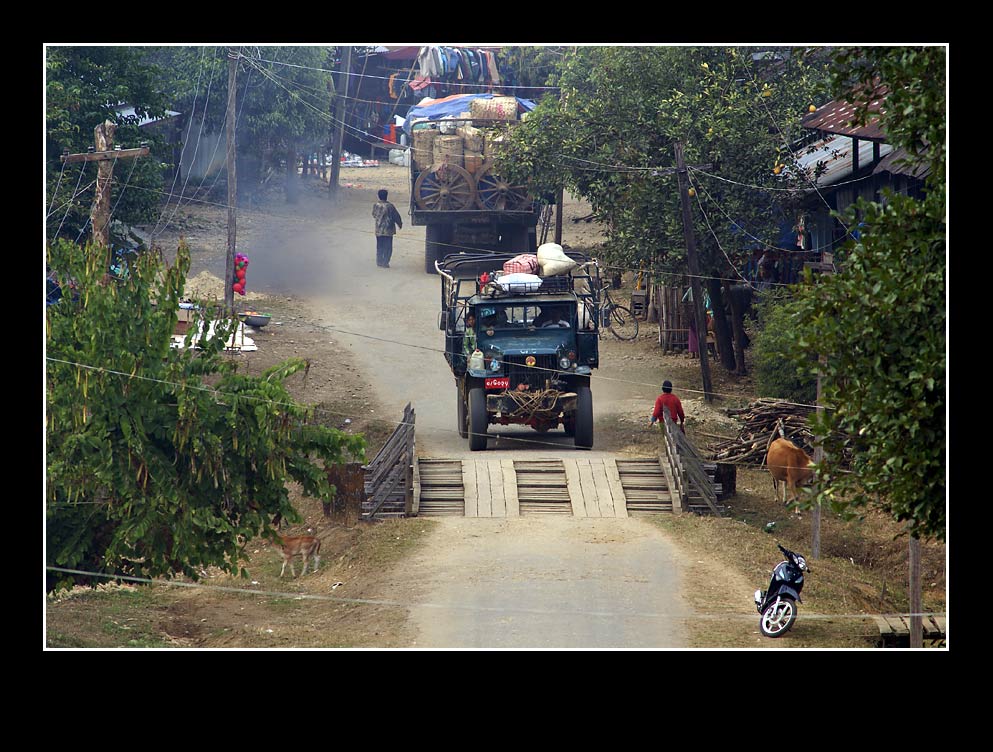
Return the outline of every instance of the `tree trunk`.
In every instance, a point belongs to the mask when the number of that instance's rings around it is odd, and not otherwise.
[[[340,465],[336,465],[328,468],[327,473],[328,481],[337,488],[332,503],[324,503],[324,516],[336,522],[349,526],[357,524],[361,516],[361,508],[365,498],[364,482],[365,474],[361,464],[357,462],[353,462]]]
[[[735,355],[732,345],[732,339],[728,324],[721,281],[714,277],[707,279],[708,290],[711,300],[714,322],[714,329],[719,357],[723,366],[730,372],[735,372]]]
[[[297,153],[295,144],[291,144],[288,148],[286,156],[285,189],[285,194],[286,202],[292,204],[297,202],[298,198],[299,179],[296,172]]]
[[[728,294],[731,310],[731,322],[734,339],[735,357],[736,365],[735,374],[741,376],[746,375],[747,371],[745,364],[744,351],[746,344],[746,337],[743,326],[743,319],[746,307],[747,296],[749,289],[744,285],[731,285],[728,289]]]

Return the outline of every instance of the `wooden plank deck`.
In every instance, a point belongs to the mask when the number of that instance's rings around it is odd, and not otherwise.
[[[514,517],[533,514],[570,514],[577,517],[604,518],[628,517],[631,511],[670,511],[668,495],[669,483],[657,459],[625,460],[579,456],[574,458],[552,459],[445,459],[423,458],[417,462],[417,503],[419,512],[426,515],[463,515],[467,517]]]
[[[877,615],[873,616],[880,633],[880,640],[878,644],[882,647],[908,647],[910,638],[910,617],[899,615]],[[929,614],[922,616],[922,638],[925,643],[942,644],[946,641],[946,622],[944,616]]]

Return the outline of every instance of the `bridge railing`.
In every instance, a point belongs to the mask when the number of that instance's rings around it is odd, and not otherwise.
[[[374,519],[377,514],[395,516],[410,516],[413,508],[414,489],[415,413],[409,402],[404,408],[403,419],[371,462],[362,468],[365,472],[365,490],[366,498],[362,518],[366,520]]]
[[[682,431],[671,418],[667,409],[663,409],[663,430],[665,453],[664,459],[673,477],[674,486],[672,490],[674,510],[678,496],[679,505],[683,509],[689,509],[691,496],[695,499],[701,498],[715,515],[722,516],[713,483],[708,476],[703,460]]]

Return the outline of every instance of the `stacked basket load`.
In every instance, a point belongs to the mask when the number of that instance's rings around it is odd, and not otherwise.
[[[489,99],[471,100],[469,112],[461,112],[458,118],[445,118],[432,122],[428,127],[415,127],[412,131],[412,159],[415,169],[421,171],[442,163],[454,164],[474,175],[479,171],[486,159],[494,157],[503,140],[502,132],[493,126],[501,122],[518,120],[518,102],[516,98],[495,96]]]

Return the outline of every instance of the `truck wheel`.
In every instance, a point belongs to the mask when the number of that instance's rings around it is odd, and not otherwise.
[[[471,451],[485,450],[487,445],[487,438],[488,418],[486,408],[486,398],[484,389],[476,387],[469,390],[468,399],[469,423],[468,427],[469,433],[469,445]]]
[[[462,388],[457,388],[457,417],[459,433],[460,437],[464,439],[468,437],[467,414],[467,409],[465,397]]]
[[[434,263],[450,253],[455,251],[449,246],[450,238],[449,227],[437,225],[426,225],[425,230],[425,271],[429,274],[437,274]]]
[[[591,388],[587,386],[580,386],[576,388],[577,398],[574,431],[574,443],[577,448],[586,449],[591,449],[593,445],[593,409]]]

